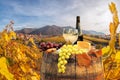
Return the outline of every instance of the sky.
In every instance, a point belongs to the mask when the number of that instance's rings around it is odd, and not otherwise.
[[[109,10],[108,4],[112,3],[111,2],[111,1],[115,3],[117,7],[118,13],[119,16],[120,14],[120,0],[0,0],[0,30],[3,30],[4,26],[6,25],[12,20],[15,22],[14,27],[16,29],[21,29],[25,27],[34,27],[38,28],[42,27],[46,25],[50,25],[67,26],[71,26],[75,27],[76,21],[76,16],[80,16],[81,23],[80,24],[83,30],[92,30],[105,33],[105,34],[109,34],[109,24],[112,20],[112,15]],[[118,29],[118,33],[119,31],[120,29]],[[120,17],[119,18],[120,20]]]

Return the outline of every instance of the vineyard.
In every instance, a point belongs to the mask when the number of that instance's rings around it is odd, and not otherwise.
[[[12,20],[10,23],[11,24],[8,24],[4,30],[0,33],[0,65],[1,63],[0,68],[0,80],[39,80],[40,78],[40,67],[41,59],[42,55],[40,51],[35,44],[32,38],[28,40],[28,43],[28,44],[23,44],[22,43],[21,41],[17,40],[17,38],[16,34],[13,30],[13,24],[14,24]],[[32,46],[28,46],[29,43]]]
[[[43,75],[41,75],[41,66],[43,61],[45,65],[45,60],[47,61],[47,69],[48,71],[50,65],[52,65],[52,69],[55,73],[54,75],[61,76],[63,76],[67,71],[65,70],[69,70],[67,68],[71,69],[71,67],[73,68],[73,62],[78,60],[78,63],[74,65],[74,66],[78,65],[77,68],[78,69],[83,70],[81,69],[85,70],[85,71],[90,68],[87,67],[92,65],[91,64],[91,60],[92,62],[93,56],[96,61],[96,63],[91,66],[93,66],[99,65],[100,67],[101,65],[104,67],[102,67],[104,71],[104,76],[105,80],[120,80],[120,50],[116,49],[115,47],[117,30],[118,26],[120,23],[118,18],[118,14],[115,3],[111,2],[111,3],[109,6],[109,8],[111,12],[113,17],[113,21],[109,23],[111,24],[109,25],[110,37],[111,37],[110,41],[102,39],[93,38],[89,36],[84,36],[84,40],[83,42],[79,42],[76,44],[75,45],[67,44],[62,36],[58,36],[49,38],[43,38],[36,46],[36,44],[33,38],[31,37],[28,39],[26,39],[22,40],[15,32],[13,27],[14,23],[15,22],[11,21],[10,22],[0,34],[0,80],[40,80]],[[104,47],[102,45],[102,49],[96,49],[94,46],[91,48],[90,44],[92,41],[101,44],[108,44],[108,45]],[[99,80],[102,79],[101,76],[98,75],[97,78],[95,75],[95,80]],[[98,64],[100,61],[97,63],[97,59],[98,61],[101,57],[102,55],[102,64]],[[101,67],[98,69],[98,74],[101,70],[101,74],[100,72],[101,75],[102,71]],[[57,61],[50,63],[52,57],[54,61]],[[57,70],[58,71],[54,71],[55,70],[53,66],[55,66]],[[67,75],[68,75],[72,76],[69,71]],[[43,70],[44,68],[45,70],[46,66],[42,66]],[[120,34],[119,36],[119,45],[120,43]],[[81,76],[80,72],[82,71],[78,72]],[[74,72],[70,72],[73,74],[74,74]],[[48,56],[47,58],[46,60],[46,56]],[[48,66],[48,62],[50,64]],[[43,58],[44,55],[45,59]],[[50,60],[47,59],[50,58]],[[55,65],[52,64],[56,63],[55,64]],[[69,65],[69,66],[67,65],[68,63]],[[84,65],[85,68],[83,68]],[[79,77],[78,74],[77,77]],[[43,79],[44,80],[45,76]]]
[[[92,42],[95,43],[104,44],[108,44],[110,42],[108,40],[97,38],[86,35],[82,36],[84,37],[84,41]],[[65,43],[65,41],[63,37],[61,36],[54,36],[56,37],[43,38],[42,41],[47,42],[47,41],[54,42],[58,42],[59,43],[60,42]]]

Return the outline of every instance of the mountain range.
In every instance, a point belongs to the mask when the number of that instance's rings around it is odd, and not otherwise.
[[[66,28],[64,27],[53,25],[46,25],[46,26],[39,28],[24,28],[20,30],[16,30],[17,33],[30,34],[36,34],[49,35],[62,35],[63,29],[64,28]],[[101,32],[97,32],[93,30],[82,30],[83,34],[87,34],[96,35],[103,35],[105,34]],[[70,27],[71,26],[66,26],[66,27]]]

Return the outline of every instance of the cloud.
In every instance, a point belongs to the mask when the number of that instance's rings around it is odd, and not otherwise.
[[[75,17],[79,15],[81,18],[81,25],[83,29],[90,30],[94,30],[103,32],[108,33],[109,33],[108,27],[109,29],[109,23],[112,19],[112,16],[109,10],[108,5],[111,1],[112,0],[50,0],[52,1],[48,0],[2,0],[0,3],[4,5],[3,7],[5,6],[9,7],[7,12],[6,13],[4,9],[4,14],[7,14],[3,17],[8,20],[10,19],[14,19],[16,23],[16,25],[20,26],[27,25],[43,26],[44,25],[53,24],[63,26],[68,26],[68,25],[76,27],[75,26]],[[120,2],[120,1],[116,0],[114,0],[117,5],[117,8],[120,16],[120,7],[118,7]],[[7,16],[9,17],[4,17]],[[3,20],[4,22],[4,19]],[[108,31],[105,31],[106,30]]]

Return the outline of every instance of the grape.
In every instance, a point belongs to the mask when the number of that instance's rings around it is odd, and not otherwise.
[[[63,63],[66,64],[67,64],[67,60],[64,60]]]
[[[64,45],[60,48],[59,52],[58,65],[58,72],[61,73],[65,73],[66,67],[65,66],[68,62],[67,61],[70,57],[72,54],[80,54],[85,53],[88,51],[85,49],[78,49],[78,46],[76,45]]]
[[[62,55],[61,59],[65,59],[64,55],[63,57]]]
[[[58,48],[62,47],[63,44],[61,43],[49,42],[41,42],[39,48],[40,46],[40,50],[41,48],[44,52],[45,51],[48,49],[53,48],[60,49]]]
[[[45,42],[43,42],[39,45],[42,47],[46,47],[46,46]]]
[[[64,68],[66,66],[62,65],[61,64],[61,68]]]
[[[55,43],[53,46],[53,47],[58,49],[59,48],[59,44]]]
[[[57,64],[58,68],[59,68],[61,64],[59,63]]]
[[[62,64],[63,64],[63,63],[62,59],[59,63]]]
[[[65,58],[68,59],[69,59],[69,55],[66,55]]]
[[[62,54],[64,53],[61,53],[57,55],[61,56],[64,55]],[[60,52],[62,52],[61,50]]]
[[[51,49],[52,48],[54,47],[52,42],[50,45]]]
[[[59,58],[58,61],[61,61],[63,59]]]
[[[61,73],[62,71],[63,70],[59,69],[58,72]]]
[[[49,45],[46,46],[48,50],[50,47]]]

